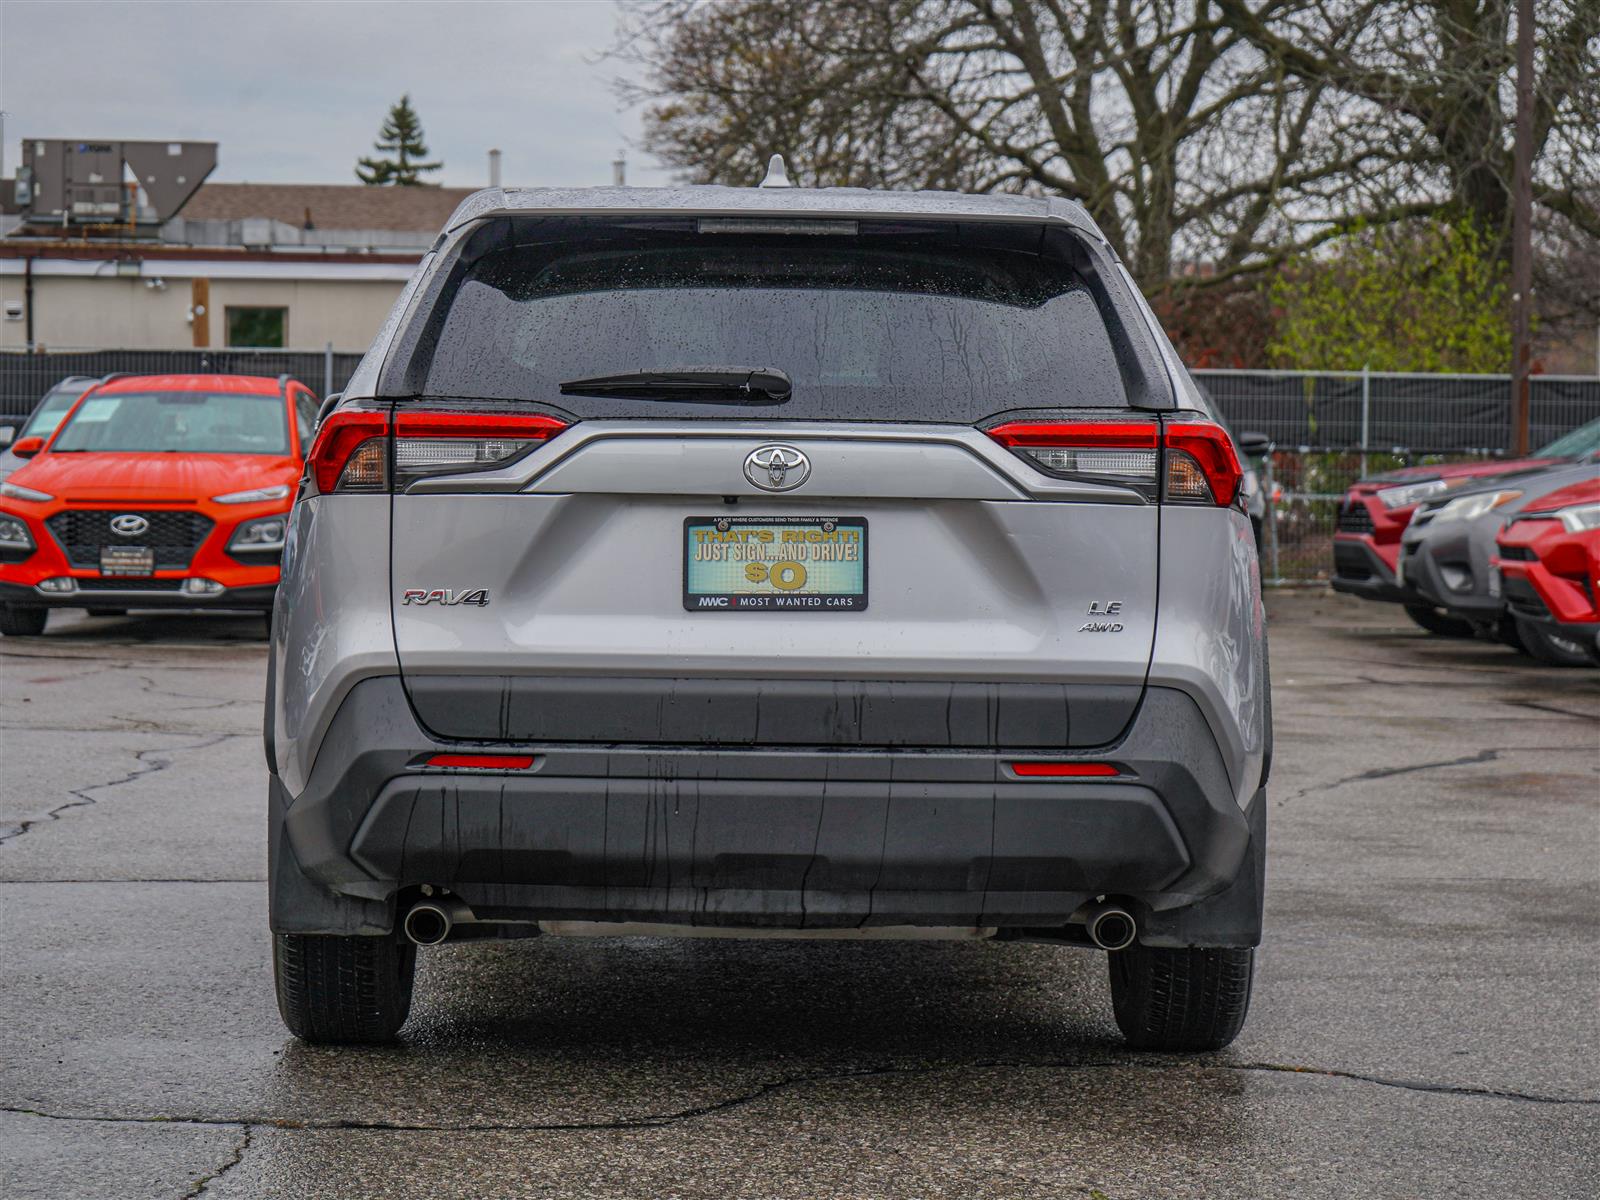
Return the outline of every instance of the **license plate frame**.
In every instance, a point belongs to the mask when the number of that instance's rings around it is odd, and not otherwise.
[[[149,577],[155,574],[154,548],[146,546],[102,546],[100,558],[100,572],[103,577]]]
[[[868,522],[864,516],[693,516],[683,519],[682,597],[686,612],[862,612],[868,607]],[[695,560],[696,528],[723,534],[746,532],[757,536],[720,543],[737,549],[724,561]],[[738,586],[725,590],[703,585],[717,582],[696,579],[696,575],[737,566],[747,569],[757,563],[769,569],[769,580],[738,579]],[[794,562],[801,567],[801,583],[786,586],[769,583],[771,566]],[[813,587],[811,572],[820,566],[830,578],[843,575],[843,587]],[[784,547],[788,553],[772,556],[772,547]],[[775,535],[769,540],[758,537],[764,528]],[[786,532],[797,535],[793,541],[782,536]],[[848,555],[851,546],[858,548],[855,557]],[[793,580],[793,571],[786,571],[785,580]]]

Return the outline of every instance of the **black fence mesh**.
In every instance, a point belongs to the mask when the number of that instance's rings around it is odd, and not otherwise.
[[[1236,432],[1261,432],[1284,448],[1403,450],[1415,453],[1495,452],[1508,450],[1512,444],[1510,379],[1505,376],[1408,375],[1234,371],[1200,371],[1195,373]],[[1530,446],[1535,449],[1600,415],[1600,377],[1534,376],[1530,391]]]
[[[244,374],[274,377],[288,373],[320,394],[342,390],[363,355],[358,352],[297,351],[228,348],[179,350],[71,350],[31,354],[20,351],[0,351],[0,420],[25,417],[51,387],[65,377],[75,375],[98,377],[113,373],[145,375],[200,373]]]

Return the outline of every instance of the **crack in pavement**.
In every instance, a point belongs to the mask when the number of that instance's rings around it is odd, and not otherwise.
[[[52,808],[39,817],[25,819],[11,826],[0,828],[0,846],[17,839],[38,825],[60,819],[61,814],[76,808],[93,806],[98,802],[90,793],[104,790],[126,784],[166,769],[172,765],[172,758],[160,759],[155,755],[174,755],[190,751],[206,749],[231,739],[248,736],[240,733],[222,733],[206,741],[191,745],[136,751],[134,757],[142,766],[120,778],[67,791],[75,799]]]
[[[1505,704],[1582,720],[1588,722],[1600,722],[1600,715],[1577,712],[1572,710],[1536,701],[1514,699],[1501,701]]]
[[[1185,1059],[1137,1061],[1108,1059],[1073,1061],[1036,1061],[978,1060],[970,1063],[923,1066],[893,1064],[800,1074],[774,1079],[737,1095],[665,1113],[594,1121],[428,1123],[347,1118],[307,1119],[258,1116],[212,1117],[200,1115],[175,1115],[152,1117],[65,1113],[1,1104],[0,1111],[52,1120],[118,1124],[179,1124],[307,1131],[442,1132],[587,1132],[648,1130],[685,1123],[752,1105],[777,1093],[827,1082],[993,1070],[1039,1071],[1134,1070],[1195,1075],[1210,1070],[1278,1074],[1347,1081],[1418,1093],[1558,1106],[1600,1106],[1600,1097],[1566,1097],[1479,1086],[1401,1079],[1339,1069],[1270,1062],[1212,1063],[1184,1072]]]
[[[1296,800],[1313,793],[1332,790],[1350,783],[1370,781],[1430,770],[1497,761],[1502,753],[1514,752],[1518,747],[1484,749],[1475,754],[1454,759],[1387,768],[1376,768],[1325,783],[1307,786],[1284,799]]]
[[[139,877],[65,878],[12,878],[0,877],[0,886],[61,884],[66,885],[193,884],[244,884],[267,883],[267,876],[252,877]]]
[[[190,1190],[185,1193],[182,1200],[193,1200],[209,1191],[211,1184],[222,1178],[240,1164],[246,1152],[250,1149],[253,1137],[252,1127],[248,1122],[241,1125],[241,1139],[233,1148],[229,1158],[216,1169],[197,1180]]]

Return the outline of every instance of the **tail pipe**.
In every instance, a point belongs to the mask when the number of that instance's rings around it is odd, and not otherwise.
[[[404,933],[409,940],[419,946],[434,946],[446,941],[455,925],[475,924],[477,919],[468,906],[458,899],[447,897],[434,897],[415,904],[405,915],[402,926]]]
[[[1091,906],[1085,916],[1085,931],[1095,946],[1110,951],[1125,949],[1134,942],[1137,934],[1137,923],[1131,912],[1117,904],[1101,901]]]

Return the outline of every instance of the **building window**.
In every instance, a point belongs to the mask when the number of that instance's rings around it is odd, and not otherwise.
[[[282,307],[230,307],[226,307],[226,344],[231,347],[285,348],[287,341],[287,309]]]

